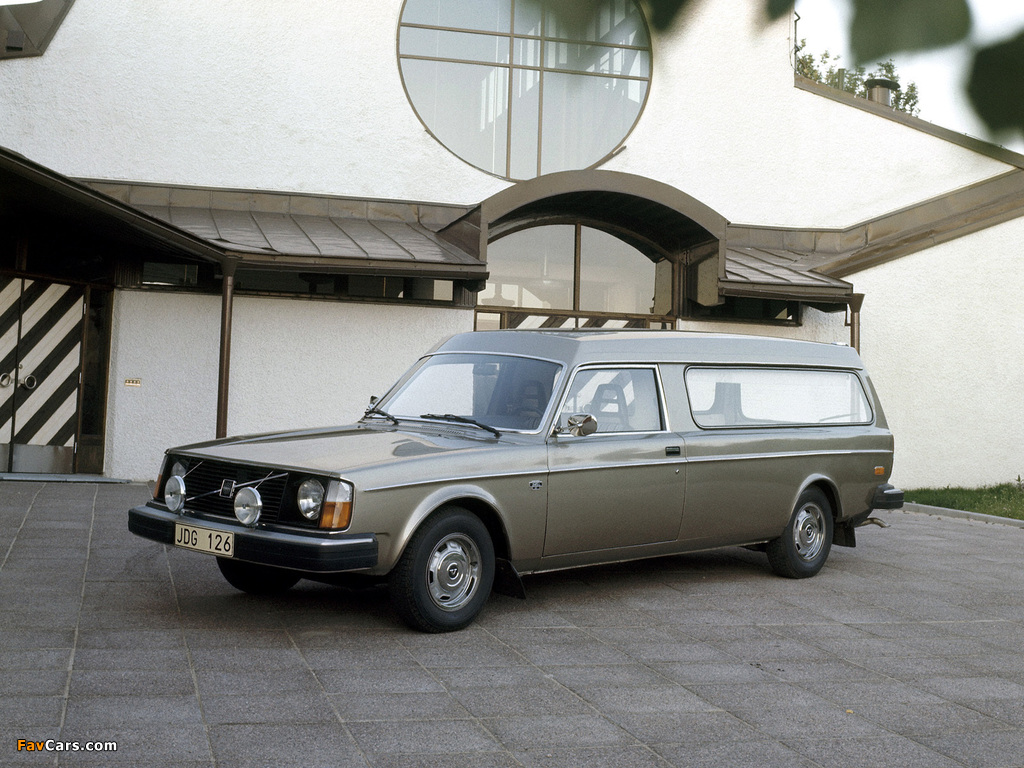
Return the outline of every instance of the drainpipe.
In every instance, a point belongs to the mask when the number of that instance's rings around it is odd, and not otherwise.
[[[860,314],[862,305],[864,298],[864,294],[855,294],[850,295],[848,303],[850,312],[850,316],[847,324],[850,328],[850,344],[858,353],[860,352],[861,320]]]
[[[216,430],[216,437],[221,438],[227,436],[227,426],[229,383],[229,376],[234,279],[236,268],[236,262],[229,259],[222,263],[222,305],[220,339],[220,350]]]

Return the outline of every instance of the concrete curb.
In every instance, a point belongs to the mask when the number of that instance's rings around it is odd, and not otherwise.
[[[989,524],[1005,525],[1013,527],[1024,528],[1024,520],[1020,520],[965,511],[944,508],[912,503],[905,503],[902,509],[907,512],[923,514],[933,516],[972,520]]]

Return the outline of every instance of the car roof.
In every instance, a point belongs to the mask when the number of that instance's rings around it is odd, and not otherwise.
[[[863,364],[857,352],[849,346],[771,337],[685,331],[617,330],[503,330],[470,332],[453,336],[435,349],[433,353],[484,352],[523,355],[560,361],[572,366],[593,362],[641,363],[646,362],[675,363],[781,365],[786,366],[818,366],[863,369]]]

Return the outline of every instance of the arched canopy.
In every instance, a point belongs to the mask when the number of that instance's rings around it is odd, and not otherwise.
[[[613,232],[627,241],[649,245],[665,256],[673,259],[701,245],[701,254],[720,253],[720,248],[707,246],[724,244],[727,220],[707,206],[673,187],[647,178],[611,171],[586,170],[555,173],[517,184],[496,194],[480,204],[481,252],[485,252],[486,243],[512,230],[563,219],[581,219]]]

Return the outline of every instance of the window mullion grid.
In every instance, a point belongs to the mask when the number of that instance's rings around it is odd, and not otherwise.
[[[580,313],[581,273],[581,256],[582,234],[582,227],[578,222],[575,226],[574,247],[574,275],[573,298],[573,308],[575,312]]]
[[[515,52],[515,24],[516,0],[512,0],[509,11],[510,15],[508,59],[507,91],[506,150],[506,178],[512,178],[513,127],[514,84],[516,67],[514,58]]]

